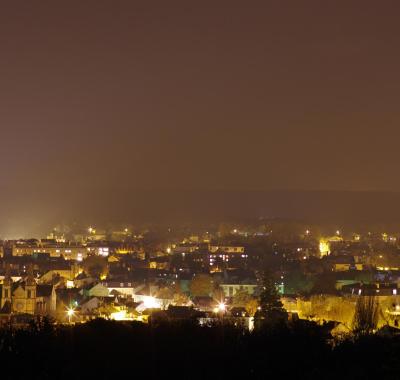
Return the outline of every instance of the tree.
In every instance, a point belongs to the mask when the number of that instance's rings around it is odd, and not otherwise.
[[[174,287],[173,302],[175,306],[185,306],[189,303],[189,299],[187,295],[183,292],[179,282],[176,282]]]
[[[367,335],[372,333],[376,329],[378,321],[378,303],[375,296],[360,296],[357,300],[355,310],[353,322],[353,333],[356,335]]]
[[[296,270],[296,271],[291,272],[285,276],[285,293],[288,294],[299,294],[297,293],[305,294],[309,293],[314,286],[314,282],[311,276],[308,276]]]
[[[262,286],[262,290],[259,297],[259,307],[255,315],[255,319],[259,322],[262,322],[262,324],[275,325],[283,323],[287,320],[287,313],[284,309],[274,281],[271,275],[266,272],[263,277]]]
[[[160,288],[156,294],[156,298],[160,299],[161,307],[161,309],[165,309],[173,298],[174,296],[174,291],[172,288],[166,287],[162,287],[164,288]]]
[[[314,279],[314,283],[310,292],[312,294],[337,294],[338,292],[336,288],[336,274],[334,273],[323,273],[319,275]]]
[[[224,302],[225,298],[225,294],[223,290],[219,287],[215,287],[212,292],[212,296],[214,299],[215,300],[219,302]]]
[[[259,306],[258,300],[255,298],[253,297],[246,303],[245,308],[250,317],[256,316],[255,315]]]
[[[206,274],[198,274],[196,275],[195,275],[191,282],[190,289],[191,295],[195,297],[198,296],[210,296],[213,291],[213,283],[212,278],[210,275]]]
[[[241,290],[237,292],[236,293],[233,297],[232,302],[232,306],[237,307],[245,307],[247,303],[251,300],[252,296],[246,291],[245,290]]]
[[[189,302],[189,299],[184,293],[180,292],[182,293],[175,293],[173,299],[173,304],[176,306],[187,306]]]
[[[156,295],[156,298],[163,299],[172,299],[174,295],[174,290],[166,286],[159,289]]]
[[[93,277],[98,278],[105,276],[107,276],[108,272],[108,263],[106,258],[98,256],[92,255],[93,256],[89,256],[84,262],[83,265],[84,271]]]
[[[232,306],[235,307],[241,307],[245,308],[247,313],[251,316],[254,316],[256,312],[259,305],[257,299],[244,290],[241,290],[236,293],[233,297],[232,302]]]

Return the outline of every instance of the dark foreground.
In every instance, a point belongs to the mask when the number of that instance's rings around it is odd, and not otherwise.
[[[165,323],[154,325],[146,325],[138,323],[122,323],[96,320],[89,323],[70,327],[55,327],[48,323],[36,323],[26,330],[12,331],[6,328],[0,332],[1,379],[132,379],[141,376],[147,378],[222,379],[246,379],[280,378],[307,379],[400,379],[400,337],[371,336],[347,341],[333,346],[323,328],[298,325],[276,329],[261,329],[251,334],[240,329],[222,324],[214,327],[200,327],[191,322]]]

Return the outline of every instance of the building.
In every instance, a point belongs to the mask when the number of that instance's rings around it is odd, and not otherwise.
[[[45,254],[57,258],[62,257],[68,260],[82,261],[89,255],[96,255],[106,257],[110,255],[110,249],[107,245],[96,243],[91,243],[86,245],[68,242],[62,243],[55,241],[57,240],[44,239],[40,240],[18,241],[12,246],[12,255],[17,257],[30,256],[36,256],[41,254]]]
[[[241,292],[245,292],[249,294],[249,295],[253,295],[255,292],[258,286],[256,283],[251,283],[246,281],[230,282],[228,280],[228,282],[220,284],[220,286],[224,293],[225,297],[232,297],[236,295],[236,293]]]
[[[102,285],[107,288],[110,294],[113,295],[117,295],[125,297],[131,297],[133,298],[135,294],[144,288],[144,284],[137,285],[136,283],[130,282],[129,282],[107,281],[109,282],[103,282]]]
[[[23,242],[18,242],[12,246],[12,255],[17,257],[26,256],[33,256],[43,254],[47,254],[51,257],[63,257],[68,260],[74,260],[81,261],[88,256],[88,249],[81,245],[76,245],[65,243],[50,242],[47,238],[45,241]]]
[[[37,284],[32,274],[29,274],[26,280],[17,282],[14,283],[9,275],[6,276],[3,282],[1,289],[0,316],[11,316],[11,314],[51,315],[55,313],[56,307],[56,293],[53,285],[37,285]]]
[[[209,247],[209,251],[212,253],[221,252],[219,253],[232,254],[244,254],[245,252],[245,248],[242,246],[226,246],[210,245]]]

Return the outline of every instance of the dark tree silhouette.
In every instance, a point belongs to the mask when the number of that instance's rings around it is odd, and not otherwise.
[[[378,316],[378,302],[374,296],[359,296],[356,303],[354,318],[353,321],[353,331],[355,335],[367,335],[372,333],[377,328]]]
[[[265,272],[263,277],[262,284],[262,289],[259,298],[259,307],[255,315],[256,324],[259,326],[266,325],[272,326],[284,323],[287,319],[287,313],[284,309],[273,278],[269,272]]]

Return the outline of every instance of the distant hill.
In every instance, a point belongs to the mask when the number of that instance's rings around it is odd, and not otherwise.
[[[343,225],[373,224],[398,225],[400,231],[400,193],[390,192],[306,191],[241,191],[203,190],[195,191],[173,190],[121,190],[109,191],[106,196],[97,197],[95,188],[91,196],[84,195],[76,196],[72,199],[54,199],[50,196],[42,198],[40,202],[31,203],[29,199],[13,207],[3,207],[2,218],[0,226],[3,235],[8,232],[21,231],[25,236],[29,232],[48,231],[49,226],[66,221],[73,221],[80,224],[90,223],[103,224],[134,222],[150,222],[155,224],[196,223],[218,222],[227,220],[254,219],[260,217],[298,219],[316,223],[325,223]]]

